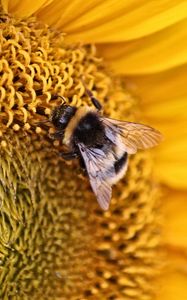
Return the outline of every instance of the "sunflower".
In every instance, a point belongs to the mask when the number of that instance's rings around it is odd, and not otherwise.
[[[1,109],[0,124],[0,209],[0,298],[5,299],[107,299],[111,300],[134,299],[151,299],[156,295],[157,299],[186,299],[187,220],[186,215],[187,135],[187,88],[185,76],[187,69],[186,41],[187,37],[187,1],[161,0],[156,1],[132,0],[128,1],[98,0],[84,2],[79,0],[69,1],[50,0],[16,1],[1,0],[0,31],[1,52],[0,57],[0,105]],[[83,74],[86,78],[88,87],[104,104],[106,114],[118,119],[135,120],[140,119],[160,130],[166,138],[163,144],[151,153],[140,152],[130,159],[130,166],[126,177],[115,187],[110,211],[102,213],[98,208],[87,182],[81,178],[79,168],[76,164],[66,164],[56,155],[61,147],[59,143],[48,140],[48,134],[53,129],[38,125],[60,101],[57,95],[64,96],[71,105],[90,104],[80,79]],[[160,263],[164,256],[164,264]]]

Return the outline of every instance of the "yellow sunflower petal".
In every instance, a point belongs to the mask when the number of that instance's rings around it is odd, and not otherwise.
[[[159,179],[169,186],[177,188],[187,188],[187,167],[186,169],[187,161],[187,86],[186,82],[187,66],[186,64],[185,66],[176,68],[168,71],[152,75],[128,77],[126,81],[129,89],[139,97],[141,98],[142,107],[142,111],[147,122],[149,124],[159,129],[164,135],[165,139],[161,145],[155,151],[156,158],[157,162],[155,166],[155,171]]]
[[[186,202],[187,196],[187,191],[181,192],[183,191],[179,191],[171,190],[173,191],[169,191],[165,198],[165,202],[163,207],[165,216],[164,233],[164,242],[172,247],[177,248],[181,247],[182,248],[186,248],[187,251],[187,200]]]
[[[183,130],[183,126],[187,126],[187,122],[185,123],[179,123],[177,127],[177,125],[171,126],[171,136],[173,131],[173,136],[168,138],[165,134],[166,139],[160,147],[156,151],[156,158],[155,173],[160,180],[164,183],[171,187],[180,188],[184,189],[187,188],[187,180],[186,182],[187,174],[187,167],[186,169],[187,161],[187,142],[186,138],[187,134],[187,129],[184,134],[178,135],[178,131]],[[163,133],[164,135],[164,130]]]
[[[164,71],[173,67],[179,66],[185,64],[187,61],[187,29],[187,19],[182,21],[161,31],[151,35],[131,42],[121,43],[112,43],[100,45],[100,54],[106,58],[110,63],[116,72],[126,74],[132,75],[141,74],[146,74]]]
[[[158,102],[158,101],[162,102],[168,100],[185,97],[187,96],[187,87],[186,80],[187,68],[187,64],[180,67],[174,68],[164,72],[154,74],[144,75],[140,76],[126,77],[126,81],[129,89],[131,89],[133,93],[135,93],[141,97],[141,101],[146,105],[152,102]],[[169,109],[167,108],[165,112]]]
[[[38,17],[49,24],[61,29],[69,34],[70,41],[95,42],[99,43],[104,42],[124,41],[138,38],[160,30],[165,27],[169,26],[187,17],[187,1],[170,1],[166,0],[150,1],[145,0],[117,1],[113,0],[101,1],[100,0],[88,1],[77,0],[71,1],[64,1],[54,0],[53,2],[39,12]]]
[[[31,15],[34,13],[42,6],[44,7],[46,5],[52,2],[54,0],[31,0],[33,1],[27,0],[11,0],[13,1],[7,0],[1,0],[2,5],[5,12],[11,13],[19,17],[26,17]]]
[[[185,267],[182,268],[185,270],[172,269],[168,269],[168,271],[164,272],[161,277],[159,283],[158,296],[157,294],[156,300],[183,300],[187,299],[187,287],[186,289],[187,283],[187,276],[186,272]],[[184,262],[187,263],[187,261]]]
[[[186,290],[187,282],[187,218],[187,191],[183,192],[174,190],[171,190],[166,192],[164,196],[164,203],[163,207],[164,213],[163,240],[164,249],[166,250],[166,255],[164,259],[165,268],[164,269],[159,277],[158,288],[156,300],[170,300],[187,299],[187,288]]]
[[[166,255],[164,261],[165,267],[159,279],[158,285],[159,287],[156,300],[170,300],[187,299],[187,288],[186,290],[187,282],[187,220],[187,203],[186,205],[187,192],[170,191],[167,197],[165,197],[166,201],[163,207],[165,216],[164,233],[163,240],[164,248],[166,251]]]

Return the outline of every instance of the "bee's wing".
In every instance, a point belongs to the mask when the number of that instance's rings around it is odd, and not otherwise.
[[[102,121],[105,126],[105,129],[106,135],[111,142],[116,143],[116,140],[118,140],[118,145],[121,141],[122,146],[127,153],[132,154],[136,153],[138,149],[145,149],[150,148],[155,146],[162,140],[162,136],[160,132],[153,128],[142,124],[130,122],[126,122],[115,120],[108,118],[102,118]]]
[[[112,191],[111,186],[108,182],[107,179],[114,176],[114,167],[112,164],[109,169],[108,167],[107,169],[107,165],[110,161],[108,160],[106,155],[102,150],[94,148],[89,148],[84,145],[85,144],[79,143],[78,146],[84,161],[86,168],[90,181],[91,186],[97,198],[97,200],[100,206],[103,210],[107,210],[109,207],[109,205],[111,198]]]

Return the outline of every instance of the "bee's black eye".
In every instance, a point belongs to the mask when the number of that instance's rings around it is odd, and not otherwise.
[[[51,120],[52,122],[55,127],[61,129],[65,129],[68,123],[72,117],[75,113],[77,109],[76,107],[68,106],[63,104],[63,105],[60,106],[54,109],[53,113],[52,111]]]

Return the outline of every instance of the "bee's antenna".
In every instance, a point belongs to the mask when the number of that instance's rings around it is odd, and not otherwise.
[[[83,85],[88,96],[91,100],[93,105],[97,108],[98,111],[102,109],[102,106],[98,100],[94,97],[92,92],[87,88],[84,80],[82,76],[81,78],[81,82],[82,80]]]
[[[62,105],[63,103],[64,105],[67,101],[65,97],[60,95],[56,95],[58,94],[52,96],[52,100],[54,100],[58,98],[61,98],[63,101]]]
[[[40,126],[44,128],[46,128],[48,127],[48,124],[47,127],[46,126],[45,124],[48,123],[50,123],[50,120],[43,120],[38,122],[37,122],[33,125],[38,126]]]
[[[63,100],[63,103],[61,104],[65,104],[67,101],[65,97],[60,95],[57,96]]]
[[[51,121],[47,120],[41,120],[43,121],[39,121],[37,124],[49,123]]]

